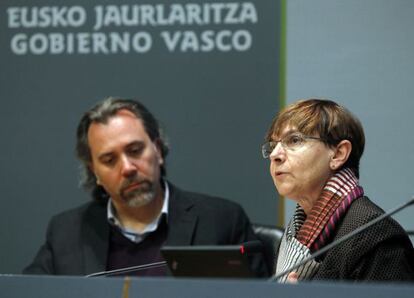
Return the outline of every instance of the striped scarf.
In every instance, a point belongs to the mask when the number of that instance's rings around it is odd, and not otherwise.
[[[358,184],[358,180],[354,174],[348,167],[338,172],[328,180],[320,196],[314,205],[298,231],[296,237],[298,241],[309,248],[312,252],[318,250],[330,241],[331,235],[335,230],[338,222],[342,217],[354,199],[360,198],[363,194],[363,188]]]
[[[308,257],[315,251],[327,244],[331,239],[332,234],[335,230],[336,226],[350,205],[352,201],[363,195],[363,189],[359,185],[356,177],[350,169],[345,168],[337,173],[327,181],[319,198],[311,210],[310,214],[307,216],[301,207],[297,205],[293,218],[287,226],[282,239],[277,260],[275,276],[279,274],[283,271],[301,262]],[[311,260],[295,270],[298,275],[300,280],[312,278],[318,269],[319,265],[318,260]],[[286,282],[287,275],[279,277],[279,282]]]

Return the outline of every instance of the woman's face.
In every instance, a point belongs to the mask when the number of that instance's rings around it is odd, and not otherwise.
[[[334,155],[334,151],[319,140],[313,139],[306,139],[301,146],[293,150],[286,148],[279,142],[270,155],[270,172],[274,183],[280,195],[287,197],[294,200],[300,204],[305,210],[310,209],[319,196],[326,182],[334,173],[330,167],[330,163],[331,159]],[[279,140],[290,134],[298,132],[294,129],[288,127],[283,130],[281,135],[273,137],[275,141]]]

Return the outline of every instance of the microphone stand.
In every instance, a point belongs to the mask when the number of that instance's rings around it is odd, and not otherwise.
[[[85,276],[85,277],[90,278],[88,277],[108,276],[131,272],[136,271],[161,267],[166,265],[168,263],[165,261],[162,261],[158,262],[134,266],[118,269],[116,269],[108,271],[104,271],[90,274]]]
[[[345,236],[327,245],[299,263],[289,268],[269,279],[269,281],[277,281],[281,277],[300,267],[305,264],[311,260],[316,258],[330,250],[332,248],[353,237],[368,228],[380,221],[384,219],[413,204],[414,204],[414,197],[406,203],[404,203],[397,207],[385,213],[364,225],[361,226]]]

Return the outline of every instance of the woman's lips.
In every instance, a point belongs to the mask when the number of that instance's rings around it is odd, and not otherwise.
[[[287,172],[280,171],[276,171],[278,172],[275,172],[275,177],[281,177],[287,174]]]

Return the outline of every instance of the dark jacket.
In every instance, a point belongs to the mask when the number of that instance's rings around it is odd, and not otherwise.
[[[386,218],[354,237],[327,252],[322,261],[314,279],[369,281],[414,281],[414,250],[411,242],[403,228],[395,221],[391,218]],[[333,241],[339,239],[384,213],[385,212],[366,197],[361,197],[353,202],[339,224],[336,234]]]
[[[53,217],[48,226],[46,241],[40,249],[33,262],[22,273],[27,274],[81,275],[84,275],[105,270],[108,251],[109,237],[109,225],[107,219],[106,203],[100,203],[95,201]],[[170,194],[168,212],[168,233],[166,245],[225,245],[236,244],[256,239],[247,216],[242,208],[238,204],[223,199],[182,191],[170,184]],[[260,255],[254,259],[253,268],[257,276],[267,276],[266,267]]]

